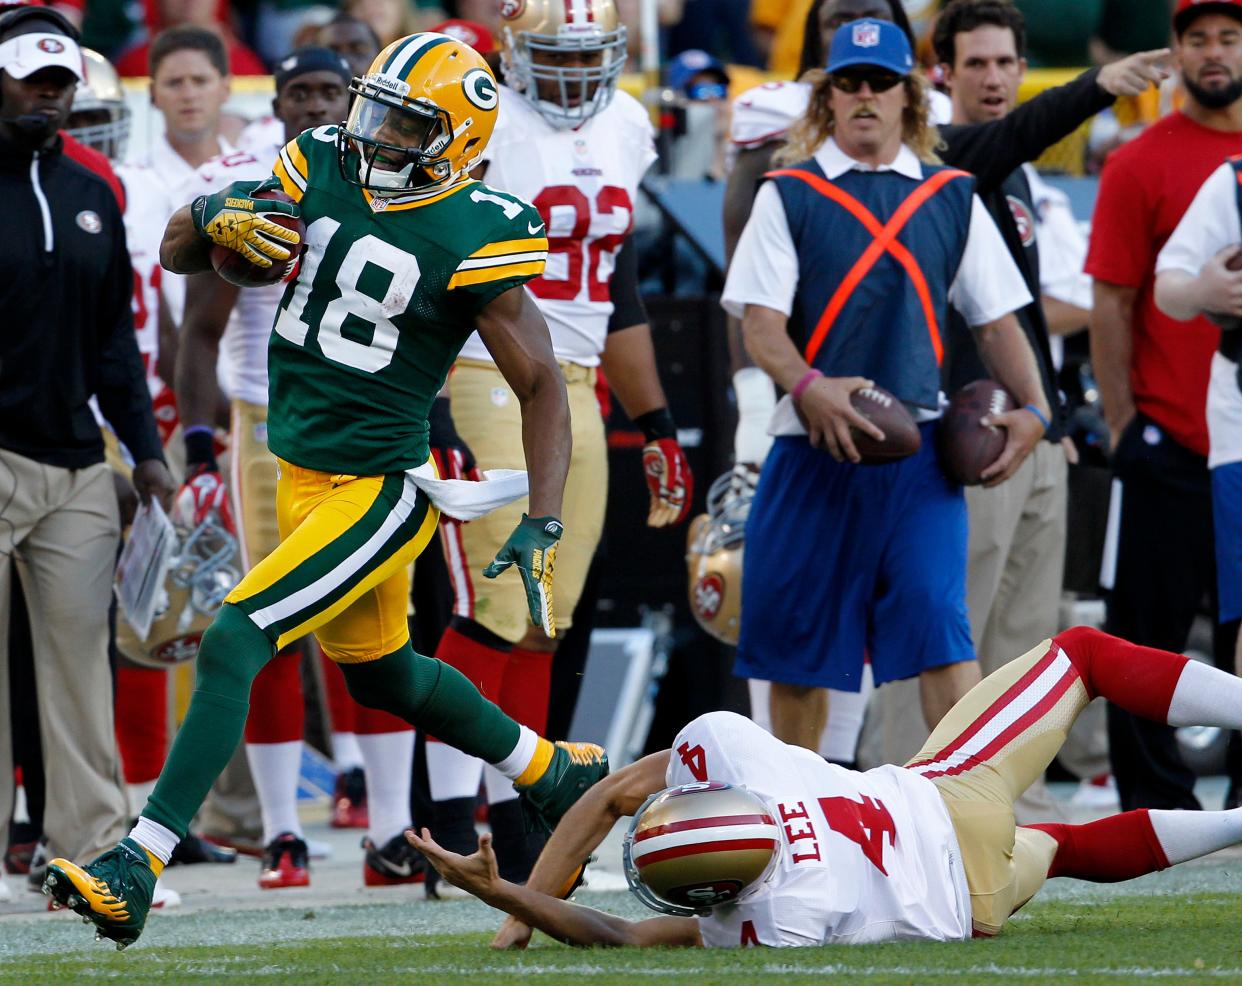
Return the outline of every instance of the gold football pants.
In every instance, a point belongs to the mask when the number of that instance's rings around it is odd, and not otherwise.
[[[317,472],[279,460],[275,510],[281,543],[249,572],[225,601],[237,605],[280,648],[313,631],[328,658],[344,664],[370,662],[397,650],[408,641],[409,564],[424,550],[436,528],[439,513],[406,473],[365,477]]]

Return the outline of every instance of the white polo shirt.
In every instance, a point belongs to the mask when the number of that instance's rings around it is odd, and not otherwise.
[[[1156,273],[1168,270],[1181,270],[1197,277],[1205,264],[1224,248],[1242,243],[1242,221],[1239,216],[1236,175],[1232,166],[1226,161],[1207,178],[1157,258]],[[1238,381],[1238,365],[1218,352],[1213,355],[1208,389],[1206,414],[1209,434],[1209,468],[1242,461],[1242,393]]]
[[[721,303],[730,314],[741,317],[747,304],[759,304],[791,315],[798,282],[798,260],[781,199],[775,185],[769,182],[761,186],[750,217],[732,259]],[[1000,233],[980,199],[974,195],[967,241],[959,268],[948,293],[948,300],[972,326],[984,325],[1029,304],[1032,299]],[[873,167],[849,158],[830,137],[813,156],[829,179],[836,179],[850,170],[890,170],[919,182],[924,178],[923,166],[915,154],[904,144],[892,164]]]

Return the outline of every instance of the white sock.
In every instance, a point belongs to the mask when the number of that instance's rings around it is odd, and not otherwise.
[[[511,780],[506,777],[489,764],[484,770],[483,775],[487,798],[489,804],[497,804],[518,798],[518,794]]]
[[[825,729],[821,735],[818,752],[827,759],[839,762],[851,762],[856,760],[858,740],[862,730],[867,706],[874,688],[870,665],[866,664],[864,670],[860,691],[856,693],[830,689],[828,697],[828,714]]]
[[[445,743],[428,741],[425,745],[425,752],[430,794],[435,802],[477,796],[485,766],[484,762]]]
[[[167,828],[141,815],[128,836],[137,842],[163,863],[167,865],[179,841],[178,836]]]
[[[302,839],[303,833],[297,809],[297,792],[303,744],[301,740],[274,743],[246,743],[246,755],[260,803],[263,823],[263,841],[266,846],[282,833],[289,832]]]
[[[368,819],[368,836],[376,847],[381,847],[387,842],[411,827],[410,800],[415,733],[412,729],[397,732],[376,734],[361,734],[357,736],[366,771]]]
[[[1172,726],[1196,725],[1203,726],[1219,726],[1242,730],[1242,678],[1191,659],[1186,664],[1178,680],[1170,703],[1167,721]]]
[[[153,779],[149,781],[127,784],[126,790],[130,816],[138,817],[154,790],[157,781]]]
[[[334,733],[332,738],[333,765],[337,773],[344,773],[353,768],[363,766],[363,756],[356,736],[353,732]]]
[[[1149,819],[1164,852],[1170,864],[1177,864],[1242,842],[1242,807],[1230,810],[1219,811],[1149,810]]]
[[[511,753],[501,761],[493,765],[502,774],[512,780],[518,778],[530,764],[535,755],[539,738],[537,734],[525,726],[519,725],[520,734],[516,745]]]
[[[768,732],[772,733],[772,728],[770,712],[770,698],[771,684],[768,680],[756,679],[748,679],[748,687],[751,711],[750,718],[754,722]]]

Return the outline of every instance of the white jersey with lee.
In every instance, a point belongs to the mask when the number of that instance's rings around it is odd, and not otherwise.
[[[783,140],[788,129],[805,111],[809,100],[811,88],[809,84],[798,82],[769,82],[746,91],[734,101],[730,129],[730,140],[736,150],[752,149],[774,141]],[[927,92],[930,108],[931,123],[935,125],[947,124],[951,118],[951,100],[944,94],[928,86]]]
[[[713,712],[692,721],[675,738],[665,781],[669,787],[708,780],[743,786],[764,800],[783,834],[777,866],[765,885],[737,903],[719,906],[698,921],[703,942],[709,947],[853,944],[905,939],[956,940],[971,937],[969,894],[957,840],[946,808],[934,784],[904,768],[888,765],[862,773],[841,768],[804,749],[785,744],[748,719],[729,712]]]
[[[502,85],[497,126],[484,154],[487,183],[534,204],[546,223],[549,247],[545,273],[527,284],[548,325],[557,360],[595,367],[606,342],[608,322],[613,310],[609,287],[616,256],[633,225],[634,206],[642,177],[656,156],[652,128],[645,110],[628,94],[618,91],[608,106],[575,130],[559,130],[551,126],[525,98]],[[491,359],[477,332],[467,342],[460,356],[480,360]]]
[[[275,314],[286,285],[282,282],[274,285],[244,289],[239,292],[221,343],[218,371],[222,388],[228,398],[263,406],[268,404],[267,350]],[[244,181],[260,182],[271,176],[272,163],[279,153],[280,147],[270,147],[267,153],[259,155],[237,151],[214,158],[201,166],[188,186],[192,197],[213,192],[233,182]]]

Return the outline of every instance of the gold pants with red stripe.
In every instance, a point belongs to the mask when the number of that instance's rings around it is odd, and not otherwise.
[[[602,534],[608,486],[608,461],[604,428],[595,391],[595,369],[562,362],[571,416],[572,454],[564,492],[562,516],[565,532],[557,548],[553,596],[558,633],[568,630],[592,560]],[[519,522],[529,502],[524,498],[468,523],[447,522],[440,530],[455,594],[454,613],[470,618],[509,643],[519,643],[531,625],[525,595],[516,567],[494,579],[480,578],[479,570],[492,559]],[[494,364],[459,358],[448,381],[454,425],[476,457],[479,469],[525,468],[520,407],[512,390]]]
[[[944,800],[957,835],[968,880],[975,932],[986,935],[996,935],[1010,915],[1033,897],[1044,882],[1058,844],[1044,832],[1015,826],[1013,803],[1043,773],[1058,752],[1074,722],[1089,702],[1088,690],[1064,651],[1051,640],[1047,640],[987,677],[963,697],[937,726],[923,748],[906,766],[935,783]]]

